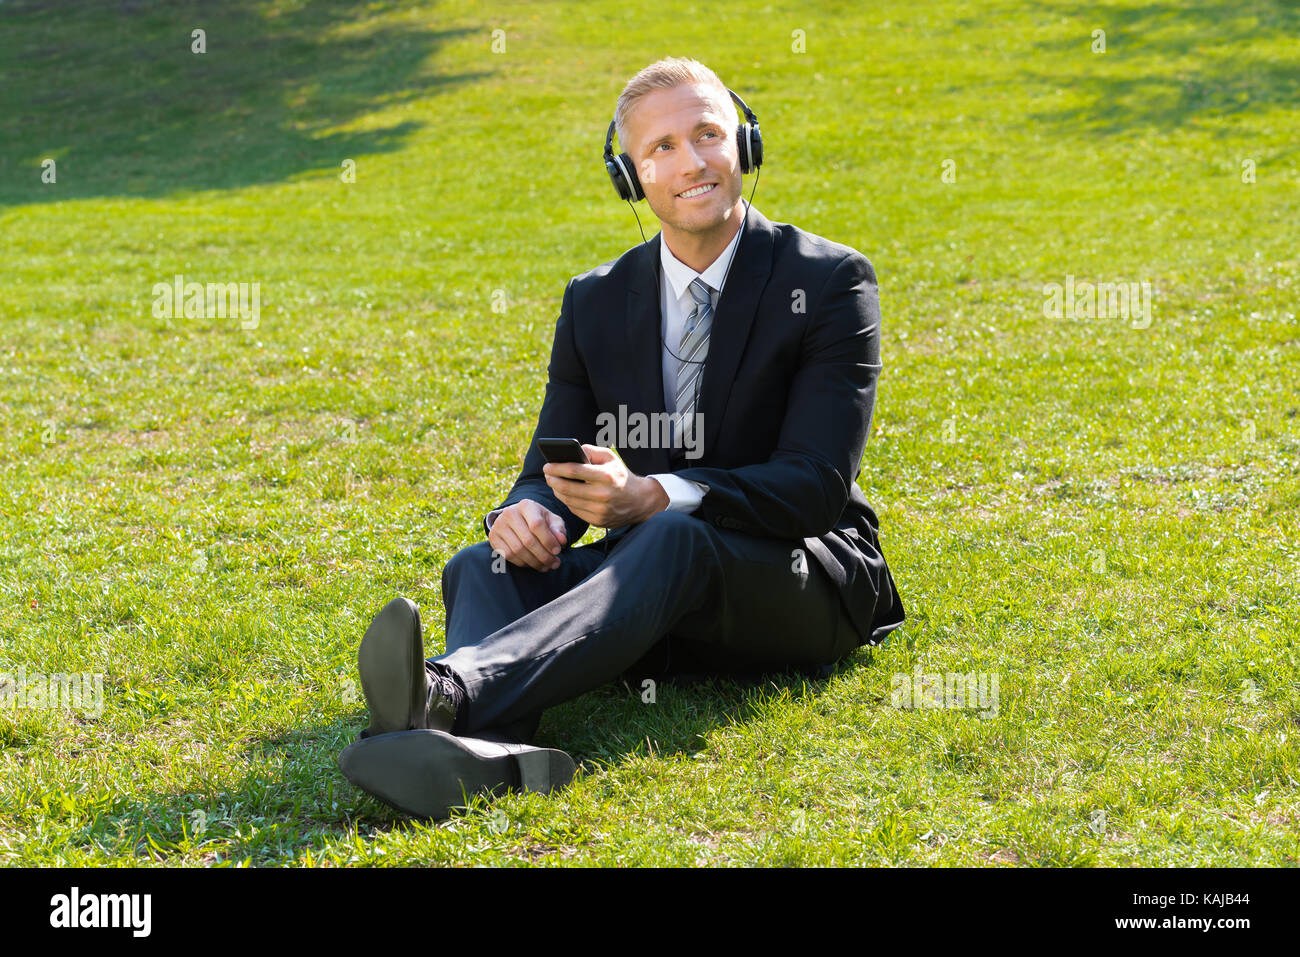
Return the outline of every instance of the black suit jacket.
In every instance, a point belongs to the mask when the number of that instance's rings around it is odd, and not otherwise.
[[[877,518],[856,482],[872,415],[880,363],[878,293],[873,267],[859,252],[785,224],[773,223],[752,207],[715,312],[697,409],[703,414],[704,438],[700,458],[672,460],[670,448],[618,448],[627,468],[642,476],[670,471],[710,487],[692,516],[723,529],[799,542],[832,578],[861,643],[876,644],[904,621],[904,609],[879,544]],[[596,445],[599,413],[665,413],[661,365],[660,234],[616,259],[568,281],[556,326],[543,405],[520,475],[500,508],[527,498],[538,502],[564,519],[569,543],[578,542],[589,526],[561,503],[545,481],[536,437],[572,437]],[[609,531],[611,542],[632,526]]]

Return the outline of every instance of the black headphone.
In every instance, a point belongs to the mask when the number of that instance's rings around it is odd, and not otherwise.
[[[604,151],[605,166],[619,198],[626,201],[638,201],[644,198],[644,193],[634,165],[627,153],[623,152],[616,158],[611,151],[615,129],[615,120],[610,121]],[[736,140],[738,147],[741,172],[747,174],[761,167],[763,156],[762,140],[757,117],[737,94],[727,89],[732,99],[745,115],[747,122],[737,127]]]

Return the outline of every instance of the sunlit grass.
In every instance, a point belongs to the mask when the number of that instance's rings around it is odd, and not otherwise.
[[[1259,2],[1228,18],[1216,6],[944,4],[791,4],[762,15],[724,6],[704,24],[677,3],[629,11],[626,5],[277,3],[89,5],[67,16],[13,1],[0,7],[0,258],[4,277],[0,308],[0,670],[105,673],[103,714],[0,711],[0,862],[15,864],[1219,864],[1296,864],[1298,763],[1298,434],[1296,77],[1294,7]],[[366,721],[355,673],[356,646],[371,614],[399,593],[420,603],[429,654],[443,648],[439,574],[513,482],[538,411],[564,282],[641,241],[634,218],[611,191],[599,149],[621,83],[648,61],[669,54],[702,58],[759,113],[768,152],[755,203],[766,215],[861,249],[879,273],[885,369],[860,477],[910,617],[887,647],[859,653],[830,679],[660,688],[655,705],[616,685],[547,712],[540,738],[583,762],[575,784],[558,797],[511,796],[439,825],[410,821],[351,787],[333,761]],[[1153,283],[1153,322],[1045,318],[1043,285],[1067,277]],[[179,273],[197,281],[261,282],[261,321],[153,318],[151,287]],[[891,679],[921,671],[998,674],[999,714],[891,707]],[[203,60],[188,52],[194,26],[208,30]],[[42,158],[57,159],[57,183],[41,183]],[[1107,52],[1089,51],[1095,28],[1107,28]],[[491,53],[492,29],[506,30],[506,53]]]

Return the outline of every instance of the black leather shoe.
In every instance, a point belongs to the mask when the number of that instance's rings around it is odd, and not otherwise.
[[[414,729],[450,730],[455,719],[458,701],[454,695],[459,689],[446,687],[447,682],[454,686],[454,681],[447,677],[431,682],[423,654],[421,628],[418,609],[408,598],[397,598],[387,604],[373,619],[362,640],[358,655],[358,668],[372,723],[362,734],[362,738]]]
[[[462,806],[477,793],[499,794],[509,790],[548,793],[568,785],[577,769],[571,757],[564,751],[457,736],[434,730],[421,729],[369,736],[348,746],[338,757],[339,768],[353,784],[395,808],[413,816],[434,819],[446,818],[453,807]]]

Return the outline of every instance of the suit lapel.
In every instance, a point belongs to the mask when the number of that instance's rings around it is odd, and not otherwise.
[[[701,379],[701,389],[698,411],[703,414],[704,434],[703,452],[705,460],[716,445],[735,374],[753,323],[759,299],[771,274],[775,231],[767,219],[752,206],[718,303],[709,337],[708,352]]]
[[[660,252],[661,235],[657,235],[635,251],[641,260],[635,264],[626,299],[628,354],[633,357],[647,357],[646,361],[636,361],[635,369],[637,401],[631,407],[651,414],[665,412],[662,367],[662,312],[660,302],[661,271]],[[656,464],[644,474],[670,472],[670,450],[653,448],[647,450]]]

